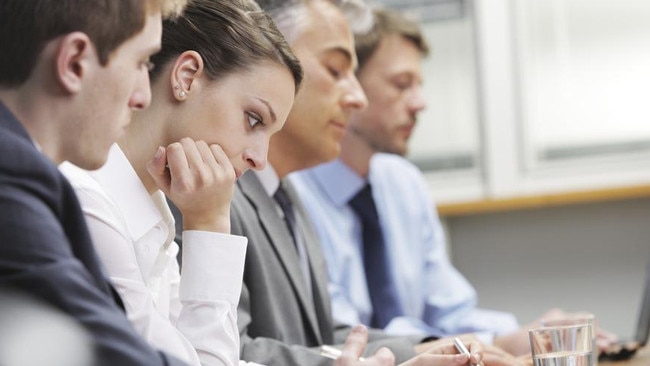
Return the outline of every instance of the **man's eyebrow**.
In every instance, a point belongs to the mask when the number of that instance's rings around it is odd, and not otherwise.
[[[351,51],[346,48],[339,46],[329,50],[332,52],[340,53],[341,54],[351,62],[353,60],[353,56],[351,52]]]
[[[353,69],[356,69],[357,65],[356,63],[356,59],[349,49],[346,48],[341,46],[337,46],[332,48],[331,48],[326,51],[328,53],[334,53],[342,55],[353,67]]]
[[[271,123],[272,123],[276,122],[277,118],[275,113],[271,105],[265,100],[258,97],[255,98],[266,106],[268,111],[270,115],[272,120]]]

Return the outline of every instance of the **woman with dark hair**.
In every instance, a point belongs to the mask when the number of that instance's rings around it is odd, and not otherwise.
[[[139,333],[153,345],[193,365],[236,365],[239,361],[239,334],[237,326],[237,313],[247,241],[245,237],[230,235],[230,203],[236,178],[249,169],[260,169],[265,167],[269,138],[283,126],[302,78],[301,66],[270,18],[253,3],[227,0],[192,0],[180,16],[163,22],[162,50],[151,59],[152,102],[149,109],[134,114],[122,138],[111,149],[107,164],[97,171],[87,171],[65,162],[60,168],[72,183],[79,197],[95,245],[111,280],[124,302],[128,317]],[[174,241],[174,222],[165,198],[165,194],[183,213],[183,274],[176,260],[180,248]]]

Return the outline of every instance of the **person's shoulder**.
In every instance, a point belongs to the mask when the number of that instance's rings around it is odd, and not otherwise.
[[[30,140],[7,131],[3,130],[0,134],[0,182],[7,185],[28,187],[30,191],[37,192],[56,190],[61,184],[63,177],[59,173],[54,163],[39,151]]]
[[[379,189],[389,190],[393,192],[399,192],[403,199],[411,197],[415,200],[421,200],[423,195],[428,195],[429,190],[427,181],[422,171],[407,159],[399,155],[383,153],[378,153],[373,156],[370,168],[370,181]]]
[[[419,168],[412,163],[407,159],[399,155],[386,153],[377,153],[372,156],[370,168],[371,174],[385,175],[387,177],[393,177],[391,178],[402,180],[407,177],[411,178],[416,177],[421,178],[423,175]]]
[[[31,168],[54,165],[52,163],[48,164],[49,160],[44,156],[28,138],[21,136],[13,131],[3,128],[0,132],[0,164],[5,167],[9,167],[29,169]]]

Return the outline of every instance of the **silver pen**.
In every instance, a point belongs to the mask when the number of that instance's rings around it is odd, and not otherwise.
[[[456,348],[460,354],[464,354],[468,357],[468,361],[471,360],[471,354],[464,344],[462,342],[458,337],[454,337],[453,341]]]
[[[341,356],[342,352],[341,350],[328,345],[321,345],[320,355],[327,358],[335,360],[339,358]],[[360,362],[366,360],[362,357],[359,358]]]

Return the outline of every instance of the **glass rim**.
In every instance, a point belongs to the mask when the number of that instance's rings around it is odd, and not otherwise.
[[[573,328],[582,328],[580,327],[592,328],[592,324],[588,323],[584,323],[582,324],[560,325],[543,326],[531,328],[528,329],[529,334],[532,333],[537,333],[545,331],[554,330],[563,330]]]

